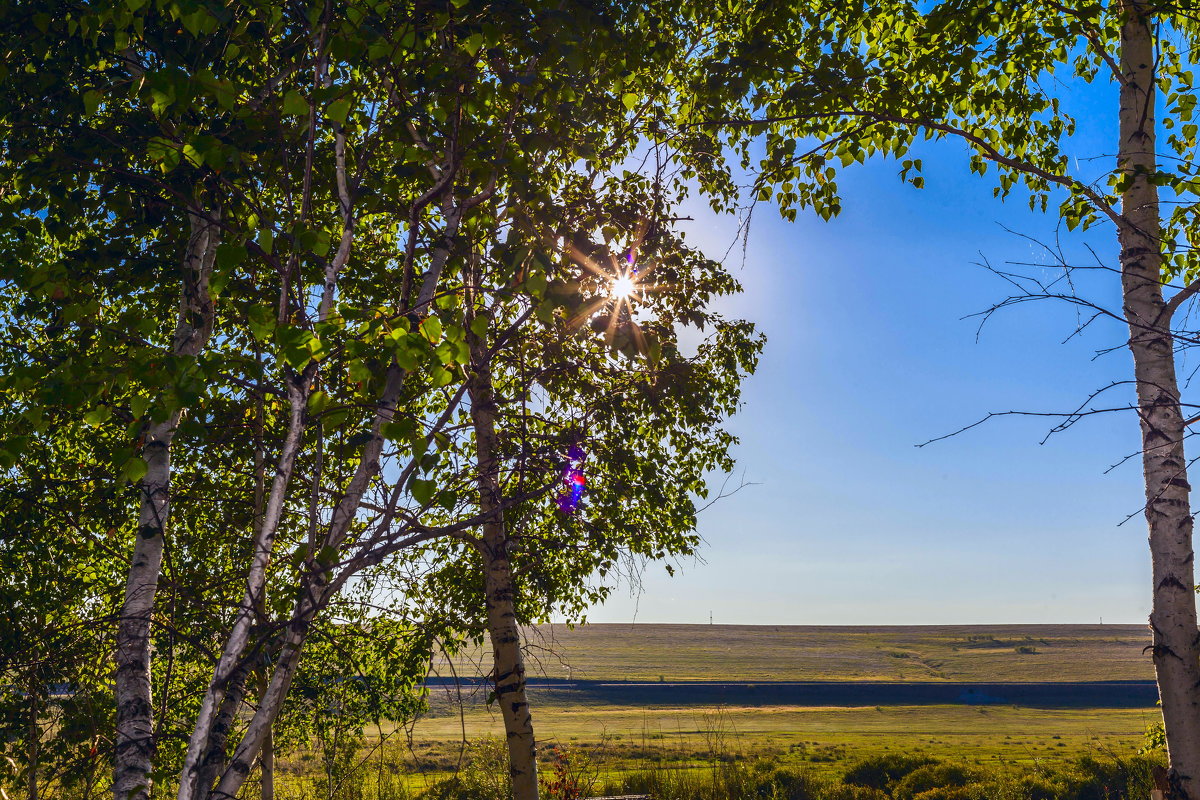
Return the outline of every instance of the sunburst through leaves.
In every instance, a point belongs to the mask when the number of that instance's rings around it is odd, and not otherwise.
[[[639,249],[646,236],[646,230],[642,229],[622,256],[606,255],[598,258],[591,256],[572,246],[571,253],[573,260],[585,269],[585,276],[595,280],[597,293],[571,320],[571,328],[578,328],[590,322],[598,331],[602,327],[606,342],[612,345],[621,331],[628,333],[638,353],[646,353],[645,339],[634,317],[638,305],[646,299],[646,295],[661,288],[647,281],[654,264],[645,265],[639,262]]]

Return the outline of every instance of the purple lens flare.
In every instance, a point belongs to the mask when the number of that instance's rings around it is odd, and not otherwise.
[[[566,461],[562,469],[561,476],[562,485],[556,498],[556,502],[561,512],[568,515],[574,513],[580,503],[586,484],[586,478],[583,471],[583,463],[587,455],[579,445],[572,445],[567,452]]]

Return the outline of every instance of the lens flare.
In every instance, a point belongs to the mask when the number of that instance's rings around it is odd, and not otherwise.
[[[611,282],[609,293],[613,299],[626,299],[633,295],[637,287],[635,280],[630,275],[621,275]]]

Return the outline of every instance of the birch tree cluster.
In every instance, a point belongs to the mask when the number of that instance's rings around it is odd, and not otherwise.
[[[721,318],[712,302],[739,289],[726,268],[689,247],[672,223],[697,174],[732,197],[731,181],[695,136],[678,136],[678,96],[694,54],[679,41],[708,25],[669,5],[318,2],[290,4],[133,1],[108,8],[72,3],[9,4],[0,13],[5,53],[1,214],[3,556],[17,613],[4,624],[5,746],[27,795],[236,797],[252,776],[268,792],[276,746],[356,686],[362,719],[402,718],[416,707],[430,655],[488,636],[496,655],[495,690],[510,729],[514,781],[537,793],[519,627],[558,612],[574,616],[605,595],[622,565],[693,552],[695,509],[710,471],[731,468],[724,418],[737,407],[739,379],[753,368],[761,342],[748,323]],[[556,510],[564,455],[573,445],[587,451],[587,500],[570,516]],[[644,282],[631,304],[615,305],[609,287],[634,251]]]
[[[26,795],[234,797],[256,780],[269,797],[274,753],[336,696],[363,719],[411,714],[430,654],[487,638],[516,798],[537,797],[536,746],[524,678],[520,626],[559,613],[580,618],[627,565],[693,553],[697,506],[713,473],[729,469],[733,437],[722,427],[763,344],[750,323],[721,316],[719,298],[739,290],[731,271],[689,245],[678,224],[689,194],[725,213],[773,203],[785,217],[840,212],[839,172],[870,159],[894,159],[902,179],[923,188],[921,149],[949,144],[996,192],[1058,217],[1068,230],[1107,226],[1113,248],[1106,263],[1120,308],[1025,283],[1011,302],[1058,297],[1121,324],[1134,368],[1116,387],[1139,427],[1153,575],[1151,629],[1171,768],[1162,788],[1168,797],[1200,799],[1200,664],[1186,439],[1196,406],[1178,377],[1177,355],[1198,341],[1182,314],[1200,291],[1196,255],[1195,10],[1186,2],[720,0],[716,3],[618,2],[127,0],[108,6],[59,0],[19,0],[0,7],[0,563],[4,566],[1,744]],[[1112,152],[1075,154],[1069,85],[1112,84]],[[586,453],[586,500],[569,515],[554,502],[574,448]],[[611,286],[637,266],[634,295],[620,302]]]

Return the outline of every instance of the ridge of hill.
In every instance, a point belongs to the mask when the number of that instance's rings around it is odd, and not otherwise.
[[[806,626],[609,623],[569,627],[563,624],[540,625],[526,630],[529,676],[579,680],[676,681],[1004,681],[1022,682],[1152,680],[1154,676],[1149,652],[1150,634],[1143,625],[1073,625],[1069,624],[926,626]],[[465,678],[485,674],[482,648],[454,659],[453,672]],[[451,675],[451,666],[444,659],[434,662],[434,675]]]

